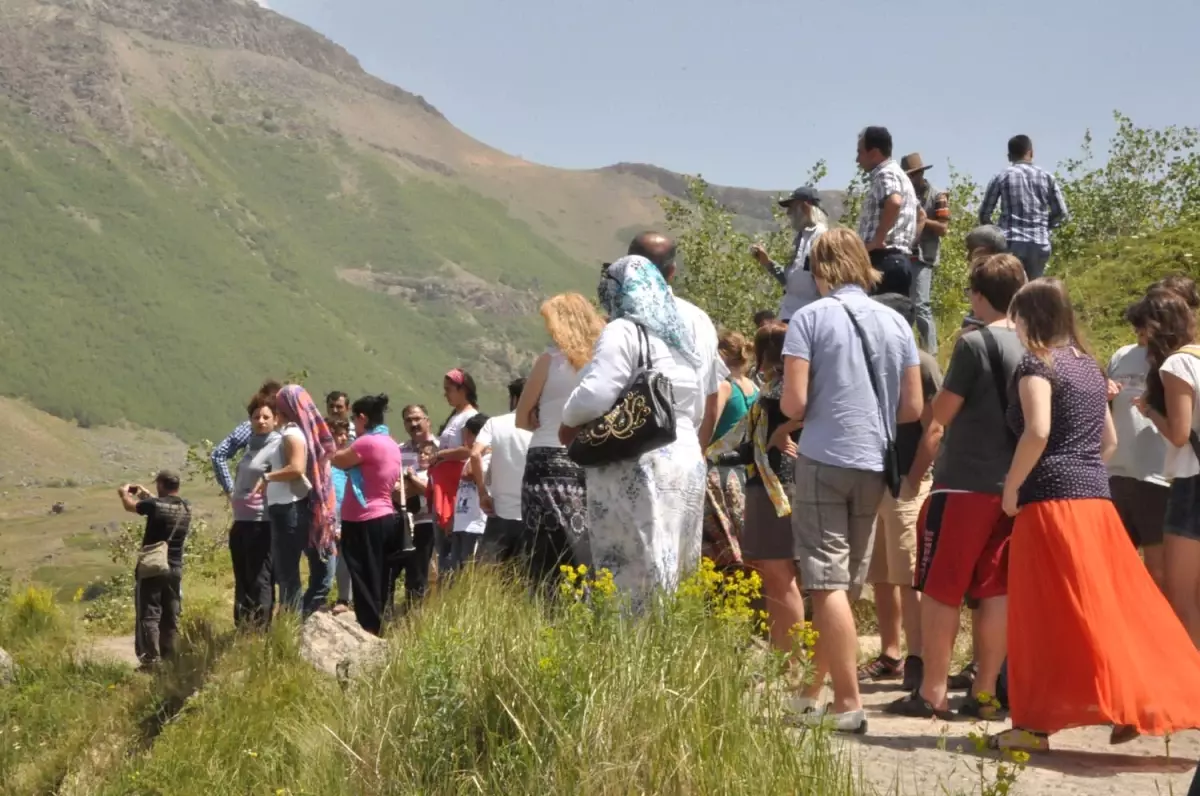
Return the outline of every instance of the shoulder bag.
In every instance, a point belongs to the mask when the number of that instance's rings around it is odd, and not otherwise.
[[[641,325],[636,325],[639,343],[638,370],[630,385],[625,388],[607,413],[585,425],[567,449],[567,455],[575,463],[585,467],[596,467],[635,459],[643,454],[676,441],[676,422],[672,385],[668,378],[651,367],[649,336]]]
[[[172,530],[166,541],[161,541],[142,546],[137,555],[137,561],[135,569],[135,576],[138,581],[170,574],[169,556],[169,545],[185,519],[190,520],[190,507],[185,500],[182,504],[185,510],[176,520]]]
[[[901,492],[904,475],[900,470],[899,454],[885,411],[882,394],[872,363],[872,359],[865,335],[855,316],[844,302],[838,299],[850,320],[860,342],[870,383],[875,396],[883,429],[885,444],[883,450],[883,475],[886,486],[893,498],[898,498]]]

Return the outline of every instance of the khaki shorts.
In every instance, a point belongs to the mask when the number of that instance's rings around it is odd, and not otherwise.
[[[876,522],[875,542],[868,573],[868,582],[875,584],[884,584],[913,587],[915,580],[917,553],[917,528],[920,511],[932,488],[932,476],[922,481],[917,497],[909,501],[895,498],[886,490],[880,504]]]
[[[850,590],[864,583],[872,550],[875,519],[885,487],[882,473],[844,468],[825,464],[801,456],[796,460],[792,510],[793,554],[800,579],[806,589],[819,591]]]

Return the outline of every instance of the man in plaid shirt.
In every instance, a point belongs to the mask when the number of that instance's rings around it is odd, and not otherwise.
[[[1020,259],[1030,280],[1042,277],[1051,253],[1050,231],[1068,219],[1069,215],[1062,193],[1053,175],[1034,165],[1032,141],[1027,135],[1016,135],[1007,142],[1010,166],[990,180],[979,211],[979,224],[990,224],[998,202],[1000,207],[999,227],[1005,232],[1009,252]]]
[[[858,138],[857,163],[869,176],[869,187],[864,199],[858,222],[858,232],[867,248],[873,266],[884,275],[874,293],[899,293],[906,296],[910,293],[911,275],[909,258],[917,234],[918,200],[910,178],[892,158],[892,138],[886,127],[871,126],[864,129]]]

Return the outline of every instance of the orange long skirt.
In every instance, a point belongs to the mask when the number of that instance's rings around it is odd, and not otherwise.
[[[1013,725],[1050,734],[1071,727],[1102,725],[1131,725],[1144,735],[1159,735],[1200,727],[1200,653],[1146,570],[1109,499],[1043,501],[1024,506],[1016,517],[1009,550],[1008,617],[1009,695]]]

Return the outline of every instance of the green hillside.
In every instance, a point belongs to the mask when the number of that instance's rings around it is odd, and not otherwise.
[[[536,311],[538,297],[558,290],[585,288],[591,277],[579,264],[509,216],[502,205],[460,187],[417,178],[401,181],[385,162],[332,139],[289,137],[289,119],[274,116],[255,127],[146,108],[143,115],[171,148],[134,150],[97,135],[87,147],[51,136],[8,106],[0,114],[0,269],[5,289],[0,293],[1,393],[21,396],[54,413],[87,424],[129,421],[194,438],[222,433],[245,397],[263,377],[307,369],[314,389],[384,390],[398,400],[437,400],[442,372],[460,362],[484,376],[496,394],[499,382],[541,348],[541,326]],[[384,288],[400,279],[398,295],[361,286],[364,278]],[[343,278],[347,269],[357,274],[358,285]]]

